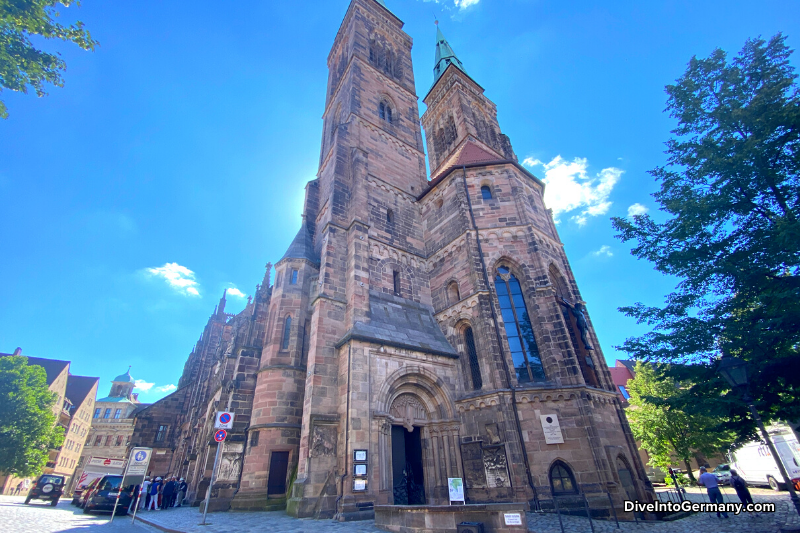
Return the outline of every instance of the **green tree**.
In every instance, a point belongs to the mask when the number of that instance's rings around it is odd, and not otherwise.
[[[55,426],[56,419],[52,409],[58,397],[48,389],[45,370],[39,366],[29,366],[25,356],[0,357],[0,473],[26,477],[36,475],[41,471],[48,459],[49,451],[61,445],[64,438],[63,428]]]
[[[31,36],[39,36],[48,39],[58,39],[74,43],[85,50],[93,50],[98,44],[84,28],[84,24],[79,21],[69,26],[65,26],[54,20],[60,16],[57,3],[66,8],[72,5],[79,6],[80,2],[73,0],[0,0],[0,93],[4,88],[28,94],[28,86],[33,87],[39,97],[46,96],[45,84],[50,83],[61,88],[65,84],[61,74],[67,66],[58,53],[52,54],[38,49],[31,41]],[[8,113],[5,104],[0,99],[0,118],[8,118]]]
[[[630,395],[629,406],[626,410],[633,434],[650,456],[650,464],[665,470],[679,460],[684,466],[690,479],[695,480],[690,464],[691,459],[697,452],[707,455],[714,455],[726,449],[731,440],[728,433],[720,430],[720,420],[701,414],[692,414],[672,406],[670,402],[682,397],[690,396],[688,384],[675,381],[668,373],[668,367],[637,362],[635,369],[635,378],[628,382],[627,388]]]
[[[619,348],[638,360],[693,364],[693,369],[671,367],[676,372],[693,372],[698,376],[691,390],[704,401],[689,404],[693,410],[727,414],[742,440],[754,429],[740,400],[713,372],[721,354],[731,354],[748,361],[752,368],[751,393],[765,418],[800,419],[800,298],[800,99],[785,37],[779,34],[769,40],[749,39],[740,53],[729,62],[726,53],[718,48],[707,59],[692,58],[685,73],[672,85],[667,85],[667,109],[678,124],[666,146],[667,164],[652,171],[661,189],[653,195],[665,220],[659,223],[650,215],[611,219],[621,241],[634,241],[633,256],[653,262],[657,270],[680,279],[675,291],[667,295],[662,308],[637,304],[619,310],[652,328],[650,332],[628,340]]]

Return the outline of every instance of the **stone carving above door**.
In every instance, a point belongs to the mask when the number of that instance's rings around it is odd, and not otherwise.
[[[400,394],[394,401],[390,410],[390,414],[396,421],[402,421],[402,424],[409,432],[413,431],[413,427],[415,423],[425,422],[429,420],[428,414],[426,408],[417,397],[411,394]]]

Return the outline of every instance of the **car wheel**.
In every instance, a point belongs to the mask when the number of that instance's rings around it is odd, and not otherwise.
[[[57,498],[53,500],[52,500],[50,504],[50,505],[56,507],[59,501],[59,499]]]
[[[91,510],[85,506],[84,506],[83,510],[83,514],[91,514]]]
[[[28,505],[29,504],[31,499],[30,497],[26,497],[25,502],[24,500],[24,504]]]
[[[768,481],[770,488],[774,491],[780,491],[782,487],[780,483],[778,483],[776,479],[771,476],[768,476]]]

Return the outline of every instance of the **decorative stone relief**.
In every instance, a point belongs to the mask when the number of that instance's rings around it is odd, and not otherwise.
[[[219,467],[216,481],[237,481],[241,470],[244,445],[242,442],[224,442],[221,454]]]
[[[461,452],[463,468],[464,472],[465,486],[469,488],[484,488],[487,486],[486,475],[483,459],[482,442],[472,442],[470,443],[465,443],[461,445]]]
[[[313,426],[312,439],[310,453],[311,457],[328,456],[332,456],[336,454],[337,435],[337,426],[329,424],[317,424]]]
[[[488,437],[491,444],[499,444],[501,441],[498,426],[497,424],[486,424],[485,428]]]
[[[409,431],[413,431],[413,426],[415,421],[424,421],[428,420],[428,416],[427,411],[418,398],[410,394],[402,394],[395,399],[390,410],[391,416],[395,418],[403,421],[403,426]]]
[[[508,471],[506,454],[504,445],[503,446],[487,447],[483,449],[483,461],[486,474],[486,480],[487,486],[491,488],[510,487],[510,483]]]

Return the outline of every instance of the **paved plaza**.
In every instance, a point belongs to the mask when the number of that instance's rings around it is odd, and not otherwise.
[[[39,500],[34,500],[28,505],[24,505],[24,496],[14,496],[0,495],[0,532],[7,533],[60,533],[64,532],[77,533],[101,533],[105,531],[116,533],[160,533],[157,529],[138,523],[132,526],[130,517],[115,518],[114,523],[110,523],[110,514],[92,515],[83,514],[81,510],[69,504],[70,499],[62,499],[56,507],[51,507],[49,503]]]
[[[34,501],[29,505],[24,505],[22,496],[0,496],[0,532],[41,533],[107,531],[117,533],[157,533],[161,531],[191,533],[230,533],[267,531],[285,533],[376,533],[382,531],[374,526],[373,521],[341,523],[330,520],[294,519],[281,512],[243,512],[209,513],[206,521],[211,525],[199,526],[202,516],[198,509],[188,507],[158,511],[141,512],[137,517],[147,522],[138,521],[132,526],[129,517],[119,517],[110,525],[108,515],[85,515],[65,499],[55,509],[44,502]],[[752,489],[755,502],[773,502],[777,504],[777,512],[752,517],[745,514],[733,516],[726,520],[717,518],[714,514],[695,514],[673,522],[643,523],[622,522],[618,531],[614,521],[593,520],[595,533],[695,533],[703,531],[742,533],[779,533],[780,529],[789,526],[800,527],[800,519],[791,505],[786,492],[776,493],[768,490]],[[548,513],[529,513],[529,532],[534,533],[561,533],[562,529],[557,515]],[[587,518],[562,516],[564,531],[568,533],[590,533],[592,529]],[[707,501],[698,489],[689,489],[688,497],[694,501]],[[732,490],[725,488],[726,501],[738,502]]]

